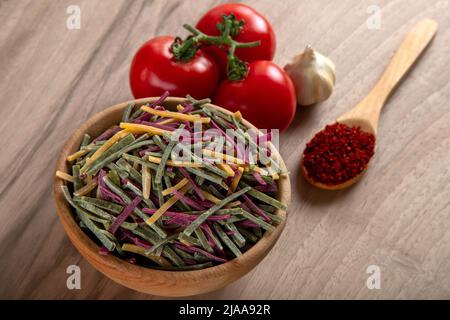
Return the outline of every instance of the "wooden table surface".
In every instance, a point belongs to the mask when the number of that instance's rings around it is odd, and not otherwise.
[[[308,108],[300,108],[293,124],[281,137],[281,150],[291,175],[292,197],[287,226],[278,243],[264,261],[248,275],[223,290],[195,297],[217,299],[387,298],[450,298],[450,16],[450,1],[408,0],[381,1],[305,1],[253,1],[247,2],[268,17],[276,29],[278,45],[275,61],[282,66],[309,43],[331,58],[337,66],[337,83],[332,97],[324,103]],[[57,217],[51,191],[55,160],[63,142],[81,122],[106,107],[132,98],[128,83],[129,65],[133,54],[144,41],[156,35],[182,33],[181,23],[195,21],[203,12],[220,1],[171,0],[167,1],[85,0],[70,1],[0,0],[0,150],[0,298],[100,299],[115,298],[157,298],[135,292],[116,284],[92,268],[71,245]],[[435,18],[440,24],[438,36],[383,110],[379,131],[377,155],[369,171],[360,183],[348,190],[330,193],[311,188],[299,175],[299,159],[304,145],[314,132],[357,103],[374,84],[407,31],[420,19],[425,17]],[[66,27],[67,7],[73,3],[81,7],[81,29],[72,31]],[[68,290],[66,268],[73,264],[81,267],[81,290]],[[368,269],[372,264],[379,267],[382,288],[371,290],[367,287]],[[371,16],[374,2],[382,12]]]

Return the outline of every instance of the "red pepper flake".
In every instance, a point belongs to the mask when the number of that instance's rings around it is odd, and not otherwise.
[[[326,126],[326,128],[315,135],[315,136],[306,146],[303,156],[303,165],[307,172],[309,178],[315,181],[328,185],[337,185],[355,177],[364,170],[374,153],[375,141],[375,136],[369,133],[363,131],[358,127],[350,127],[344,124],[336,123],[335,124]]]

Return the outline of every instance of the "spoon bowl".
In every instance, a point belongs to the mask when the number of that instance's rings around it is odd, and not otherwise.
[[[343,183],[335,185],[329,185],[319,182],[316,181],[308,175],[307,171],[303,164],[303,160],[302,159],[301,167],[301,171],[306,181],[312,185],[316,187],[324,190],[335,191],[344,189],[349,187],[358,182],[362,175],[366,172],[367,168],[361,172],[361,173],[354,177],[348,180]]]

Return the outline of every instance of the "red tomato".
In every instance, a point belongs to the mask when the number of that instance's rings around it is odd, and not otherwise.
[[[233,13],[238,20],[243,20],[245,23],[239,35],[233,37],[236,41],[245,42],[262,41],[259,46],[251,48],[245,48],[237,49],[235,53],[242,61],[251,62],[259,60],[272,60],[275,53],[276,45],[275,34],[272,27],[265,17],[260,14],[252,8],[246,5],[237,3],[227,3],[215,7],[206,13],[199,21],[196,26],[201,31],[208,35],[217,36],[221,34],[216,27],[217,23],[222,22],[222,16]],[[215,46],[210,46],[202,49],[217,61],[221,78],[225,78],[226,74],[227,57],[225,50]]]
[[[231,111],[241,111],[243,117],[260,129],[276,129],[285,130],[293,120],[296,110],[296,94],[292,81],[284,70],[275,64],[269,61],[257,61],[249,64],[249,72],[246,78],[240,81],[234,81],[224,80],[219,87],[215,96],[214,103]]]
[[[174,37],[168,36],[160,36],[147,41],[138,51],[135,55],[132,62],[130,70],[130,84],[132,92],[135,98],[159,96],[168,90],[172,96],[178,96],[183,97],[189,94],[194,97],[200,99],[208,97],[212,97],[217,86],[218,80],[218,69],[215,61],[201,50],[199,50],[194,58],[188,62],[183,62],[175,61],[170,50]]]

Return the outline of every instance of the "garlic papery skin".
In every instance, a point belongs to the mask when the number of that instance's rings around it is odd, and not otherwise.
[[[332,94],[335,82],[335,65],[331,60],[314,50],[308,45],[304,52],[294,57],[291,63],[287,64],[284,69],[287,72],[294,83],[296,91],[298,104],[306,106],[321,102],[329,98]]]

